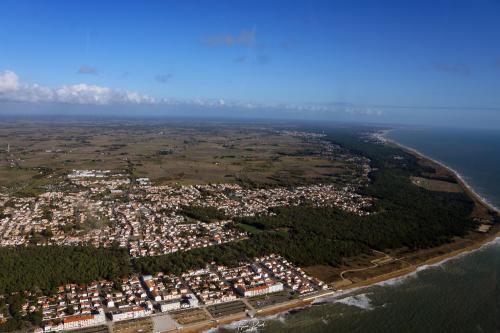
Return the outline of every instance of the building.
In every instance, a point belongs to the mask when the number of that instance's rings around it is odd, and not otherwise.
[[[47,322],[44,326],[44,332],[53,332],[60,331],[64,329],[64,326],[62,322],[61,323]]]
[[[166,312],[179,309],[181,308],[181,300],[179,299],[177,300],[173,300],[165,302],[160,303],[160,308],[161,312]]]
[[[195,295],[193,294],[188,294],[184,296],[181,302],[181,307],[184,308],[195,308],[199,306],[199,302]]]
[[[64,317],[60,323],[56,324],[49,322],[45,324],[44,329],[45,332],[51,332],[65,330],[70,330],[103,324],[104,324],[106,320],[103,312],[101,311],[97,314],[79,315]]]
[[[139,318],[147,316],[151,314],[151,311],[146,309],[142,307],[132,307],[132,308],[110,312],[109,315],[112,321],[119,321],[133,319]]]
[[[79,316],[75,316],[67,317],[63,319],[64,329],[74,329],[83,327],[92,326],[93,325],[95,320],[93,315],[77,315]]]
[[[283,290],[283,284],[281,283],[273,283],[267,284],[266,283],[262,284],[253,286],[237,285],[235,287],[238,293],[243,296],[246,297],[250,297],[271,293],[278,292]]]

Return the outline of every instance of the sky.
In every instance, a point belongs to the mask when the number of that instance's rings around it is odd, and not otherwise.
[[[483,0],[467,1],[357,1],[257,1],[153,1],[45,1],[1,0],[0,5],[0,114],[75,113],[103,113],[159,114],[308,119],[483,127],[500,127],[500,2]]]

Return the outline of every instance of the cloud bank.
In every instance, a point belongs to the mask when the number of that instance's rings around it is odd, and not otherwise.
[[[57,103],[80,104],[94,104],[98,105],[119,104],[151,104],[156,102],[154,98],[146,95],[142,95],[136,92],[116,90],[111,88],[82,83],[73,85],[63,85],[55,88],[32,84],[22,82],[17,74],[8,70],[0,73],[0,101],[38,103]]]
[[[208,114],[212,109],[231,113],[236,115],[240,112],[245,113],[280,114],[284,112],[291,116],[302,114],[306,116],[327,116],[331,114],[338,114],[362,116],[378,116],[382,115],[381,109],[376,107],[358,106],[347,103],[309,104],[259,103],[236,101],[221,99],[189,99],[181,100],[156,98],[133,91],[121,90],[83,83],[72,85],[64,85],[57,87],[50,87],[23,82],[15,72],[7,70],[0,73],[0,103],[10,102],[38,104],[47,103],[52,105],[57,104],[63,104],[105,106],[119,105],[154,106],[154,110],[171,110],[176,108],[180,110],[205,110]],[[160,82],[166,82],[170,78],[169,74],[155,78]]]

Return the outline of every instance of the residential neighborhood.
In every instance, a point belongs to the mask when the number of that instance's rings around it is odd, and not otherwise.
[[[297,296],[326,290],[327,286],[323,282],[311,277],[279,255],[271,254],[264,257],[256,258],[251,262],[242,262],[240,266],[230,268],[212,263],[201,269],[184,272],[181,276],[168,275],[161,272],[153,275],[134,275],[114,281],[102,280],[92,282],[88,284],[69,284],[58,287],[52,295],[44,295],[36,291],[24,291],[26,302],[21,307],[25,314],[39,312],[42,316],[42,326],[38,331],[49,332],[70,330],[147,317],[179,310],[200,308],[265,295],[282,292]]]
[[[12,197],[0,193],[0,205],[4,207],[0,220],[0,246],[39,245],[92,245],[96,247],[109,247],[114,245],[128,249],[131,257],[153,256],[215,245],[244,239],[247,235],[235,226],[233,218],[269,214],[274,207],[293,206],[308,204],[317,207],[333,206],[361,216],[370,214],[372,199],[358,194],[354,185],[317,184],[290,188],[280,187],[261,189],[248,189],[236,184],[187,185],[183,186],[154,185],[146,178],[135,180],[122,174],[114,174],[107,170],[76,170],[67,176],[69,185],[76,190],[65,192],[45,192],[36,197]],[[225,215],[223,219],[205,221],[182,214],[185,207],[197,207],[215,209]]]
[[[291,186],[246,186],[237,182],[197,184],[166,184],[135,175],[124,170],[76,169],[59,176],[57,186],[47,185],[42,192],[35,195],[14,195],[8,192],[0,192],[0,247],[88,246],[99,248],[125,248],[130,258],[138,260],[144,257],[154,257],[241,241],[251,241],[251,231],[241,226],[241,219],[276,216],[276,208],[304,206],[315,208],[334,207],[346,213],[361,217],[371,215],[374,199],[365,195],[359,190],[369,182],[370,163],[367,158],[348,153],[323,138],[323,134],[294,131],[277,131],[279,136],[292,136],[314,141],[322,147],[318,155],[332,161],[339,157],[349,165],[350,177],[336,182],[314,182]],[[167,272],[144,275],[134,274],[106,280],[102,279],[83,284],[65,284],[52,291],[36,289],[24,291],[21,310],[24,317],[40,316],[41,327],[36,330],[48,332],[114,324],[147,318],[161,318],[176,325],[182,325],[194,318],[217,317],[245,311],[252,313],[259,307],[285,302],[312,294],[320,294],[328,288],[325,283],[312,277],[280,255],[272,253],[228,267],[215,262],[207,262],[205,267],[187,270],[177,275]],[[0,311],[0,322],[9,319],[9,313]],[[9,295],[0,295],[0,299],[8,300]]]

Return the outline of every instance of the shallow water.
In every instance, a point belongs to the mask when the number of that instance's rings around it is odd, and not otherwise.
[[[389,281],[335,298],[328,299],[326,303],[310,306],[302,310],[278,315],[264,320],[264,327],[257,327],[249,331],[256,332],[459,332],[500,332],[500,239],[471,253],[462,255],[435,266],[421,268],[411,275]],[[389,133],[388,137],[418,150],[426,155],[442,162],[456,170],[477,192],[495,206],[500,207],[500,131],[421,129],[399,129]],[[238,330],[239,322],[215,330],[219,332],[240,332],[249,330]]]

